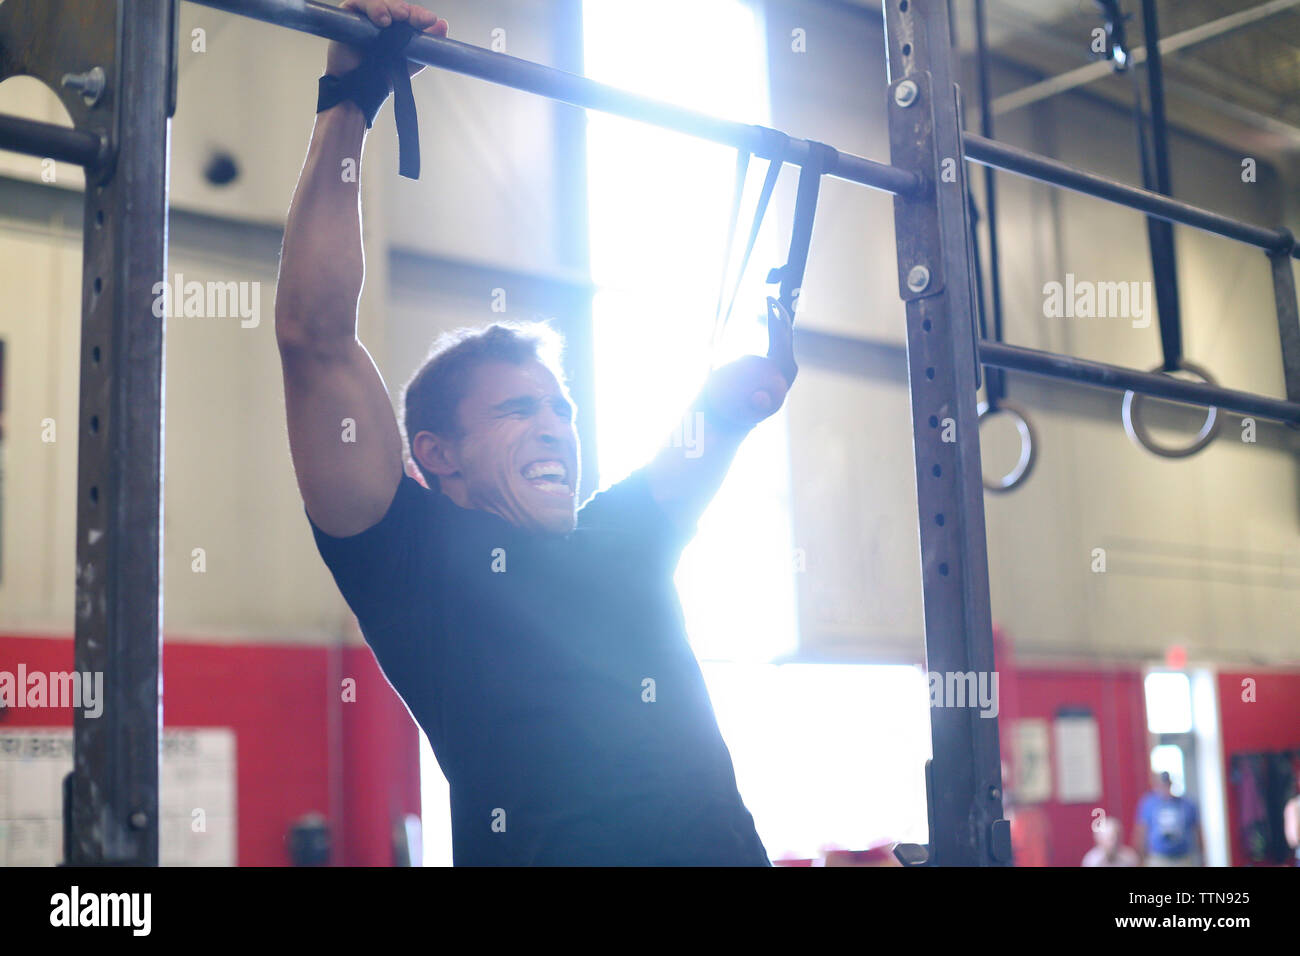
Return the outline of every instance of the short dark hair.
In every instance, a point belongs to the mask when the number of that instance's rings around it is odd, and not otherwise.
[[[478,367],[491,362],[506,362],[517,366],[534,359],[547,366],[564,388],[564,379],[561,361],[563,340],[559,333],[546,323],[501,322],[478,328],[462,328],[442,334],[435,342],[425,360],[403,388],[401,419],[405,443],[414,462],[431,489],[440,490],[437,477],[426,471],[415,456],[412,439],[423,430],[454,441],[464,436],[464,429],[458,414],[459,404],[466,394],[472,374]]]

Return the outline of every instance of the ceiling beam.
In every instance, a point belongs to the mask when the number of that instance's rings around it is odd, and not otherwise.
[[[1300,6],[1300,0],[1270,0],[1261,5],[1232,14],[1164,38],[1159,43],[1160,53],[1166,55],[1223,36]],[[1000,115],[1092,82],[1115,72],[1110,60],[1098,60],[994,99],[992,106],[995,115]],[[1144,45],[1130,51],[1129,64],[1134,65],[1146,61],[1147,51]]]

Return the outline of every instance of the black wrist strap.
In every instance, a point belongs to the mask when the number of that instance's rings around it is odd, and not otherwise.
[[[328,74],[320,77],[317,109],[318,113],[346,100],[356,103],[366,117],[366,127],[370,128],[375,117],[390,93],[394,93],[394,111],[399,143],[399,174],[410,179],[419,179],[420,163],[418,121],[404,49],[420,31],[401,21],[381,30],[367,51],[365,60],[356,68],[337,77]]]

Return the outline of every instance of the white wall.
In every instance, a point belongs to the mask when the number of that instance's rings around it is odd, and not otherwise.
[[[1120,425],[1120,396],[1012,374],[1008,391],[1032,409],[1041,444],[1036,470],[1026,485],[1010,495],[986,497],[993,610],[1025,655],[1153,657],[1175,642],[1187,645],[1195,659],[1294,661],[1300,567],[1294,439],[1283,429],[1260,422],[1257,444],[1243,444],[1237,417],[1228,415],[1222,438],[1194,460],[1164,461],[1132,446]],[[797,545],[806,550],[808,569],[800,582],[801,625],[808,652],[880,659],[920,656],[922,624],[910,418],[903,353],[904,311],[898,299],[891,196],[828,179],[823,187],[806,281],[803,327],[868,341],[858,348],[808,342],[790,409]],[[1143,219],[1131,211],[1003,174],[998,178],[1006,340],[1142,369],[1160,360],[1156,325],[1139,331],[1123,320],[1046,319],[1042,312],[1044,282],[1065,280],[1066,272],[1097,281],[1148,280],[1150,273]],[[772,2],[769,16],[774,126],[883,161],[888,158],[882,32],[869,16],[821,5]],[[1277,396],[1284,392],[1268,262],[1260,251],[1177,227],[1185,355],[1208,366],[1224,385]],[[1059,97],[1040,108],[1000,119],[999,138],[1129,182],[1140,181],[1130,117],[1081,97]],[[1240,181],[1240,158],[1182,134],[1173,136],[1173,183],[1177,197],[1264,225],[1278,225],[1285,191],[1266,166],[1254,185]],[[987,473],[1005,471],[1016,460],[1005,423],[985,425]],[[806,30],[807,53],[789,51],[790,30]],[[1107,549],[1107,573],[1091,573],[1092,550]],[[787,191],[779,210],[788,236],[792,198]],[[999,76],[1007,88],[1029,78]]]
[[[164,601],[169,639],[311,641],[349,631],[347,610],[314,548],[290,465],[272,322],[282,226],[311,130],[326,42],[190,4],[182,4],[179,105],[172,136],[169,278],[259,283],[260,323],[245,329],[239,319],[173,317],[167,327]],[[424,165],[419,182],[399,180],[391,106],[381,111],[367,145],[362,183],[368,278],[359,313],[361,333],[396,394],[438,331],[475,321],[581,311],[571,243],[557,242],[564,189],[556,181],[560,151],[552,128],[566,108],[464,77],[428,71],[416,78]],[[0,580],[0,630],[68,634],[72,627],[81,256],[81,173],[60,163],[50,183],[39,159],[0,153],[0,333],[7,345],[3,576]],[[564,3],[452,2],[439,6],[459,39],[487,46],[500,28],[509,53],[552,62],[552,16]],[[0,111],[63,124],[68,120],[53,94],[28,77],[0,84]],[[242,174],[228,187],[214,187],[202,176],[207,160],[218,148],[234,155]],[[512,314],[490,315],[485,307],[495,286],[509,289]],[[56,442],[41,441],[45,418],[56,420]],[[205,550],[206,572],[192,571],[194,548]],[[398,274],[390,291],[389,254],[397,248]],[[466,273],[484,280],[472,296],[464,289]],[[195,29],[203,30],[204,52],[191,49]]]

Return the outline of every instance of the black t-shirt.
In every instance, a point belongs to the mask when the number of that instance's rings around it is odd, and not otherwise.
[[[464,509],[405,475],[380,523],[350,538],[334,538],[312,525],[316,543],[387,677],[423,729],[449,782],[455,864],[712,865],[771,865],[736,786],[731,757],[722,739],[702,675],[688,641],[672,576],[690,533],[678,532],[651,497],[644,469],[589,500],[579,511],[576,531],[566,535],[529,533],[488,512]]]

